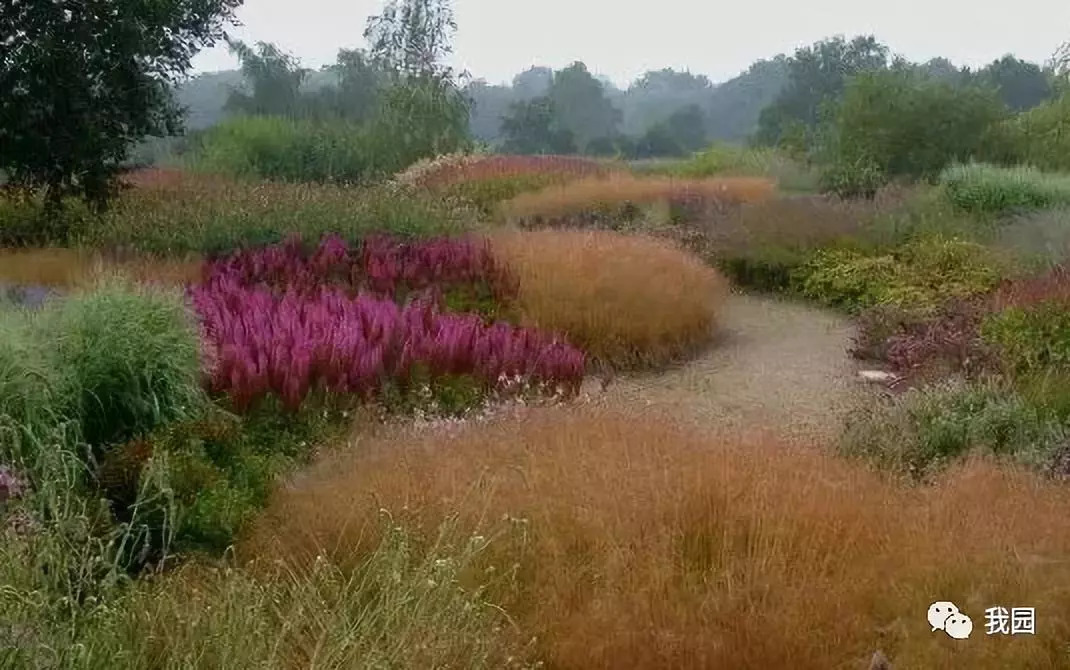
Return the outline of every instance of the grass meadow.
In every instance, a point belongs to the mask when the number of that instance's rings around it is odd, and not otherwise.
[[[556,156],[450,156],[418,164],[378,186],[288,183],[162,168],[134,172],[112,209],[98,216],[68,204],[62,225],[46,225],[32,197],[0,201],[0,668],[867,668],[878,649],[898,668],[1070,668],[1070,393],[1070,306],[1065,257],[1064,175],[976,164],[953,166],[932,184],[888,186],[864,201],[804,192],[809,170],[771,151],[747,155],[715,149],[647,172],[616,162]],[[882,393],[864,393],[829,442],[805,441],[771,420],[729,431],[696,426],[670,407],[588,390],[590,378],[658,380],[718,347],[747,347],[747,332],[727,332],[732,304],[763,292],[841,314],[856,332],[842,355],[906,381]],[[1036,635],[984,635],[983,610],[994,605],[1036,608]],[[931,629],[924,615],[931,601],[951,599],[974,619],[974,634],[965,642]]]

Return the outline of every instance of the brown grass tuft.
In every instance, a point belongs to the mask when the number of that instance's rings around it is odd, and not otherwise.
[[[644,177],[623,173],[602,177],[593,177],[553,186],[534,192],[521,194],[502,204],[502,213],[510,220],[525,219],[533,217],[557,217],[589,210],[620,206],[629,203],[636,205],[649,205],[657,203],[688,203],[694,201],[709,201],[727,205],[764,200],[774,195],[775,185],[770,179],[745,177],[729,178],[685,179],[666,177]]]
[[[116,271],[139,282],[157,282],[168,285],[179,285],[198,279],[201,271],[201,261],[196,258],[185,260],[159,259],[141,256],[133,256],[121,259],[105,257],[89,251],[65,248],[45,248],[39,249],[0,250],[0,282],[6,282],[60,288],[76,288],[86,286],[102,274]]]
[[[467,532],[491,534],[504,515],[523,519],[524,539],[501,546],[492,564],[503,570],[517,562],[518,590],[486,594],[513,615],[523,632],[538,635],[541,655],[553,668],[864,668],[878,647],[901,668],[1065,668],[1070,617],[1070,491],[1024,472],[978,461],[956,468],[933,487],[909,489],[817,449],[786,445],[764,436],[706,438],[653,414],[586,408],[535,411],[518,421],[473,426],[456,436],[429,435],[375,439],[334,455],[306,474],[300,485],[278,492],[261,524],[240,549],[242,554],[301,559],[324,553],[343,559],[356,547],[373,547],[377,509],[403,510],[432,530],[450,513],[459,513]],[[1037,635],[985,636],[983,610],[993,605],[1036,607]],[[975,621],[973,637],[961,642],[929,629],[925,611],[934,600],[952,600]]]
[[[518,307],[522,323],[566,334],[571,342],[584,349],[593,360],[615,367],[660,364],[682,356],[709,341],[717,312],[727,293],[724,279],[701,260],[669,243],[643,236],[629,236],[608,231],[542,231],[500,233],[490,238],[493,250],[520,281]]]

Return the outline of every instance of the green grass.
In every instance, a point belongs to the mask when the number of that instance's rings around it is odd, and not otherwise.
[[[949,166],[942,174],[940,180],[949,199],[956,207],[975,215],[999,215],[1066,205],[1070,204],[1070,175],[1058,173],[1047,173],[1028,166],[1000,167],[983,164]]]

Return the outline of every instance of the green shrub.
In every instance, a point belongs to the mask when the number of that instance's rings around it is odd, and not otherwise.
[[[792,281],[802,295],[828,305],[843,308],[853,312],[878,305],[900,306],[918,311],[927,311],[948,300],[983,293],[995,287],[1005,270],[994,253],[979,244],[955,238],[928,236],[902,246],[888,254],[876,256],[840,249],[819,251],[811,261],[795,272]]]
[[[204,132],[186,163],[190,169],[245,178],[291,181],[366,183],[385,176],[404,166],[388,162],[388,158],[375,150],[365,128],[338,120],[326,121],[299,120],[266,116],[239,116],[224,120]]]
[[[1030,404],[1024,397],[1002,385],[993,383],[977,386],[967,386],[953,381],[936,386],[910,390],[875,408],[868,405],[851,417],[839,447],[845,455],[865,458],[880,466],[919,477],[930,474],[973,450],[983,450],[1041,468],[1047,467],[1069,435],[1064,425],[1043,409]]]
[[[948,198],[956,207],[971,213],[996,215],[1070,204],[1070,176],[1053,173],[1045,173],[1030,167],[1004,168],[981,164],[951,166],[942,173],[941,180]]]
[[[991,315],[984,320],[981,327],[982,338],[994,347],[1000,358],[1010,371],[1017,373],[1034,373],[1050,369],[1070,370],[1070,312],[1065,305],[1054,302],[1047,302],[1027,307],[1012,307]]]
[[[827,165],[822,169],[819,182],[822,192],[832,193],[842,198],[872,198],[882,186],[888,183],[889,178],[882,167],[873,159],[865,157],[850,159],[842,158],[831,164]]]
[[[153,289],[139,288],[116,278],[101,282],[91,290],[47,303],[37,322],[38,336],[48,340],[60,376],[59,409],[64,415],[78,421],[85,439],[98,448],[149,431],[164,423],[191,415],[201,404],[198,332],[180,294]]]
[[[1060,96],[1021,113],[997,126],[991,135],[986,155],[994,162],[1002,164],[1029,164],[1042,170],[1061,171],[1070,171],[1070,94],[1065,93]]]
[[[716,143],[682,161],[666,161],[650,168],[647,172],[691,178],[698,178],[718,176],[763,176],[775,179],[779,190],[786,192],[815,192],[818,188],[818,173],[799,160],[793,159],[784,152],[770,147],[746,147],[723,143]]]

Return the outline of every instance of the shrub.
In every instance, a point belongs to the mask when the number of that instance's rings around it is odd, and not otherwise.
[[[999,602],[1027,602],[1050,614],[1045,625],[1055,640],[1070,632],[1070,566],[1056,559],[1070,550],[1070,491],[1022,472],[975,462],[952,469],[928,487],[903,487],[820,449],[800,449],[762,437],[715,438],[692,430],[657,411],[629,406],[614,409],[579,408],[530,413],[521,420],[469,426],[455,435],[393,433],[329,457],[296,486],[280,489],[257,529],[238,548],[238,554],[311,566],[319,555],[342,562],[375,548],[377,509],[407,507],[418,526],[429,529],[456,515],[459,533],[490,534],[500,519],[515,516],[524,538],[498,545],[469,574],[476,580],[490,568],[516,564],[516,590],[491,588],[485,596],[506,609],[524,635],[537,637],[535,652],[547,667],[617,668],[712,667],[861,667],[873,653],[874,630],[884,631],[881,644],[896,666],[937,667],[947,656],[946,644],[934,644],[928,630],[900,626],[903,616],[941,591],[971,615]],[[1038,636],[1023,636],[1012,645],[984,635],[973,644],[955,646],[956,658],[971,667],[1059,664],[1063,650]]]
[[[793,279],[802,295],[826,304],[854,311],[878,305],[902,306],[924,312],[935,308],[946,300],[984,293],[995,287],[1003,272],[1002,262],[988,249],[978,244],[955,238],[931,236],[907,244],[889,254],[874,256],[848,250],[819,251],[812,260],[797,271]]]
[[[267,116],[239,116],[224,120],[205,131],[196,148],[186,161],[190,168],[199,171],[247,178],[292,181],[367,183],[386,176],[402,167],[389,152],[376,151],[375,141],[365,127],[339,120],[318,121]]]
[[[628,175],[617,175],[604,178],[589,178],[551,187],[532,193],[524,193],[502,204],[502,212],[508,220],[539,224],[585,213],[605,213],[615,217],[624,214],[631,208],[661,203],[669,206],[692,207],[713,204],[722,205],[763,200],[772,196],[775,187],[769,180],[760,178],[734,178],[691,180],[683,180],[661,177],[644,178]]]
[[[706,149],[696,153],[687,160],[669,163],[663,168],[650,170],[654,172],[688,178],[700,178],[718,176],[735,176],[768,177],[775,180],[779,190],[791,192],[811,192],[817,190],[817,176],[815,171],[781,151],[768,147],[744,147],[721,143],[716,143]]]
[[[201,399],[199,384],[199,343],[194,321],[179,294],[158,289],[136,288],[120,280],[103,280],[92,290],[47,303],[35,331],[54,348],[53,364],[61,371],[60,410],[65,416],[78,420],[86,440],[97,447],[124,440],[195,411]]]
[[[934,180],[949,163],[970,159],[979,149],[989,127],[1004,116],[1005,110],[995,91],[968,85],[956,85],[903,70],[892,69],[861,73],[850,79],[830,115],[822,157],[828,166],[823,177],[825,187],[845,195],[869,195],[887,179],[904,178]]]
[[[1034,168],[1024,166],[1004,168],[980,164],[951,166],[940,177],[948,198],[956,207],[969,212],[981,214],[1003,214],[1070,204],[1070,178],[1060,174],[1040,172]]]
[[[738,285],[764,290],[777,291],[789,288],[791,273],[811,259],[816,250],[833,247],[855,246],[860,234],[885,205],[883,200],[868,202],[847,201],[823,196],[795,196],[750,203],[728,210],[724,216],[716,218],[705,217],[693,223],[686,223],[678,227],[694,233],[693,241],[688,246],[715,264]]]
[[[980,339],[980,326],[989,309],[985,296],[962,299],[954,299],[937,307],[933,314],[919,314],[911,309],[889,305],[881,305],[868,309],[861,315],[858,334],[853,352],[858,357],[878,360],[888,363],[896,372],[917,375],[944,375],[952,373],[963,373],[970,376],[985,370],[991,370],[995,363],[992,352]]]
[[[492,238],[493,251],[515,274],[520,284],[516,308],[523,324],[562,333],[597,362],[615,367],[660,364],[681,356],[708,342],[727,288],[719,274],[695,257],[665,242],[604,231],[532,231],[500,234]]]
[[[1013,390],[992,382],[976,385],[966,385],[952,380],[933,387],[909,390],[875,409],[870,406],[850,419],[840,447],[842,454],[870,459],[880,466],[919,477],[925,477],[974,450],[982,450],[1001,456],[1008,456],[1033,467],[1048,467],[1069,436],[1064,425],[1054,420]]]

